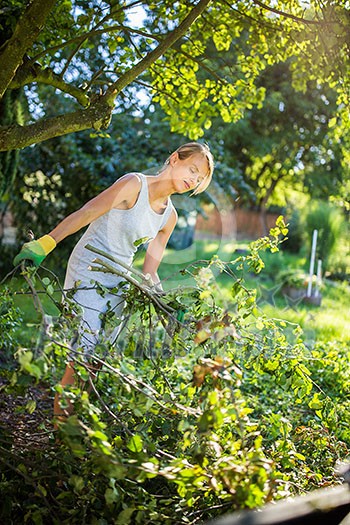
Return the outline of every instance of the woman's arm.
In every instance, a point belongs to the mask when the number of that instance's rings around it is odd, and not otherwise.
[[[28,242],[23,245],[20,251],[13,260],[15,267],[26,260],[33,262],[35,266],[39,266],[45,258],[56,246],[56,244],[68,236],[76,232],[113,208],[126,209],[130,208],[135,204],[140,190],[141,182],[137,175],[127,174],[116,182],[111,186],[86,204],[79,210],[73,213],[60,222],[49,234],[45,235],[39,239]]]
[[[128,174],[117,180],[112,186],[111,186],[85,204],[82,208],[71,214],[61,221],[49,234],[57,243],[72,234],[76,232],[113,208],[123,207],[125,209],[132,207],[136,200],[140,189],[140,180],[136,175]]]
[[[158,284],[160,281],[157,272],[159,266],[163,256],[164,252],[166,246],[170,236],[174,229],[177,221],[177,214],[174,209],[165,225],[162,230],[159,231],[157,235],[149,244],[147,249],[143,266],[143,273],[150,275],[154,284]]]

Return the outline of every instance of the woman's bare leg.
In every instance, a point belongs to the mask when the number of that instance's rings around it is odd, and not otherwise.
[[[72,413],[73,409],[72,403],[68,402],[68,406],[64,409],[61,408],[61,396],[57,391],[54,400],[54,415],[58,420],[62,420],[63,418],[68,416]],[[70,385],[75,385],[75,379],[74,362],[69,362],[66,367],[65,372],[60,383],[64,387]],[[57,422],[55,425],[55,429],[57,429]]]

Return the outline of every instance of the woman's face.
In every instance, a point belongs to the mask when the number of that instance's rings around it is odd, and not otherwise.
[[[202,181],[207,176],[208,168],[208,162],[205,156],[199,154],[194,154],[187,158],[188,159],[181,160],[177,152],[174,152],[170,158],[171,176],[176,193],[183,193],[194,190]]]

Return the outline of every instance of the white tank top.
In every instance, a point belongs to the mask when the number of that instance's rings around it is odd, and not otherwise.
[[[174,207],[169,197],[167,206],[162,214],[155,212],[150,205],[148,187],[146,176],[140,173],[132,173],[138,176],[141,182],[141,188],[136,202],[132,208],[124,210],[114,208],[92,222],[73,250],[68,262],[64,290],[74,287],[76,281],[81,281],[81,286],[90,285],[90,280],[95,280],[107,287],[112,287],[122,280],[119,276],[101,272],[91,271],[88,268],[96,257],[101,257],[86,249],[84,245],[89,244],[104,251],[129,265],[132,263],[133,257],[137,249],[134,242],[141,239],[145,242],[154,238],[167,222]]]

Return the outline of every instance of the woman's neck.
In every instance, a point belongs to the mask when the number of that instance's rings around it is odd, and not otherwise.
[[[168,198],[174,193],[172,182],[167,169],[165,169],[156,176],[147,178],[150,202],[157,204],[164,204],[166,207]]]

